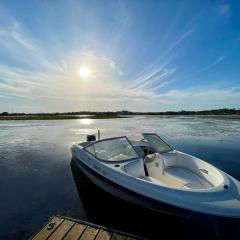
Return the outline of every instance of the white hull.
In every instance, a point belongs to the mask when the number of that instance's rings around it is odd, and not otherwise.
[[[133,202],[139,201],[140,204],[144,198],[151,201],[145,201],[146,207],[154,209],[163,203],[184,210],[219,216],[232,217],[240,217],[240,209],[239,182],[230,176],[207,163],[191,156],[174,150],[170,153],[163,155],[176,154],[185,158],[192,158],[200,168],[208,169],[208,177],[201,181],[194,180],[195,175],[188,172],[179,171],[180,168],[178,166],[176,173],[180,173],[181,178],[187,177],[193,180],[183,186],[180,186],[179,180],[171,182],[165,176],[170,176],[171,172],[167,172],[168,168],[167,168],[164,178],[143,177],[135,176],[131,169],[132,165],[135,172],[136,170],[139,159],[128,161],[113,162],[109,163],[105,161],[101,161],[84,150],[84,148],[78,145],[74,145],[72,148],[72,154],[75,158],[78,165],[85,174],[97,185],[104,190],[124,199]],[[117,185],[126,190],[124,194],[119,194]],[[102,183],[99,179],[94,176],[99,176],[109,184]],[[150,165],[151,174],[155,174]],[[156,162],[156,158],[154,162],[157,166]],[[183,164],[184,160],[180,162]],[[91,171],[86,171],[87,169]]]
[[[193,212],[163,203],[161,203],[145,197],[134,192],[127,190],[127,189],[108,181],[104,178],[98,176],[101,176],[95,173],[94,173],[82,165],[80,160],[76,157],[73,157],[73,161],[75,162],[77,166],[89,179],[92,182],[97,186],[106,192],[114,196],[123,200],[151,210],[183,218],[187,218],[193,215],[194,214]]]

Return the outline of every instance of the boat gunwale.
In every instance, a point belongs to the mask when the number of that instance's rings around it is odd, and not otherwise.
[[[203,194],[207,194],[212,193],[212,194],[217,193],[221,190],[224,190],[224,184],[221,184],[217,186],[211,187],[213,188],[200,189],[196,189],[177,187],[173,186],[164,184],[162,185],[158,184],[139,178],[133,176],[124,171],[122,168],[116,167],[118,168],[113,168],[114,164],[129,163],[135,160],[142,160],[142,158],[133,159],[129,161],[124,160],[118,161],[99,161],[95,156],[84,150],[82,152],[88,155],[88,153],[92,159],[97,163],[100,162],[101,166],[103,166],[108,169],[110,169],[116,173],[121,174],[121,176],[127,176],[136,181],[142,181],[146,183],[166,189],[176,191],[183,192],[187,194],[191,193],[195,194],[199,194],[199,193]],[[208,164],[218,170],[220,174],[224,177],[225,183],[229,185],[230,181],[228,175],[227,177],[226,173],[217,168],[210,164],[198,158],[197,159],[203,162],[208,165]],[[80,151],[83,149],[76,145],[79,149]],[[84,161],[85,165],[90,165],[88,164]],[[114,178],[110,180],[114,182]],[[81,161],[83,160],[78,159]],[[88,156],[86,157],[89,158]]]

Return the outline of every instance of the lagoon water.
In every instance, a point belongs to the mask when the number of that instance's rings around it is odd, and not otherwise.
[[[85,220],[117,229],[154,239],[160,239],[160,235],[178,233],[178,239],[196,239],[201,238],[240,239],[240,225],[238,220],[221,220],[221,227],[216,227],[211,218],[196,217],[194,221],[184,221],[159,213],[154,213],[112,197],[95,186],[71,163],[70,147],[74,143],[85,140],[86,134],[94,134],[100,128],[102,137],[108,137],[128,135],[130,139],[139,139],[142,132],[156,132],[174,148],[196,156],[212,164],[240,180],[240,120],[231,118],[222,118],[190,116],[136,116],[131,118],[115,119],[96,119],[36,121],[0,121],[0,239],[26,239],[39,229],[52,216],[58,214]]]

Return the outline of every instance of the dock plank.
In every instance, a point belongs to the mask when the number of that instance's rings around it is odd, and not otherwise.
[[[75,223],[75,224],[70,230],[64,238],[64,240],[78,240],[79,238],[82,234],[86,228],[86,225]]]
[[[116,233],[115,232],[112,236],[111,240],[125,240],[128,238],[126,236]]]
[[[47,239],[50,240],[62,240],[67,233],[71,228],[73,226],[74,222],[68,220],[64,220],[64,221],[61,225],[61,227],[57,228],[55,232],[53,232],[51,236]]]
[[[32,240],[46,240],[59,226],[59,225],[65,220],[58,217],[54,217],[45,227],[32,238]],[[50,225],[51,226],[53,227],[50,229],[48,229]]]
[[[85,230],[80,238],[80,240],[91,240],[95,239],[96,236],[99,230],[99,229],[88,226]]]
[[[109,231],[105,231],[107,230],[100,229],[99,233],[97,235],[96,240],[110,240],[111,238],[112,233]]]
[[[78,220],[67,217],[59,216],[55,216],[35,235],[30,239],[37,240],[137,240],[144,239],[124,232],[122,232],[105,227],[101,226],[81,220]]]

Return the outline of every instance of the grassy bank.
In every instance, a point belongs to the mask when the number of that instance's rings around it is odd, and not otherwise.
[[[92,119],[107,119],[118,118],[122,118],[118,115],[116,114],[112,114],[104,115],[106,114],[92,115],[87,116],[75,115],[61,115],[49,114],[45,114],[41,115],[41,114],[36,115],[34,114],[29,115],[25,114],[27,115],[14,115],[0,116],[0,121],[3,120],[59,120],[78,119],[87,119],[85,118]]]

